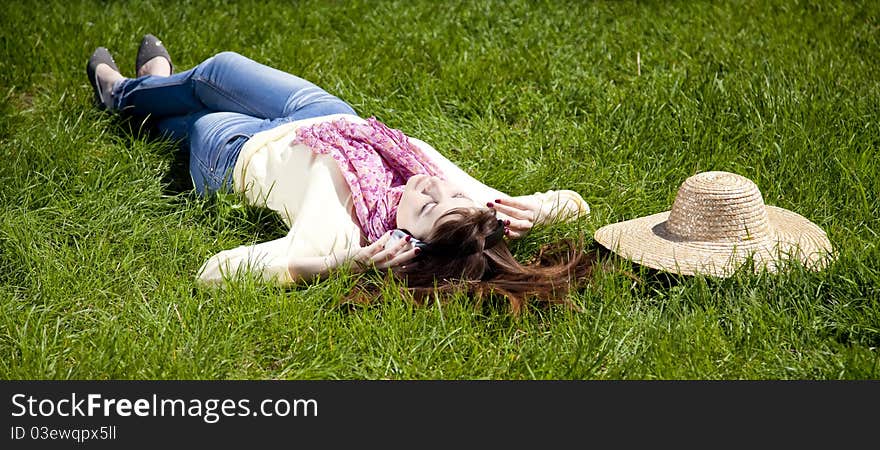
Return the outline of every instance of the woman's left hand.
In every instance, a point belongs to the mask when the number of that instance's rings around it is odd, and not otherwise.
[[[505,220],[505,234],[512,239],[520,238],[535,226],[554,221],[565,221],[575,219],[590,212],[589,206],[578,193],[570,190],[553,190],[542,193],[513,197],[506,197],[490,202],[488,206],[494,209],[504,216],[499,218]]]
[[[505,216],[499,218],[505,221],[505,235],[512,239],[517,239],[528,233],[540,220],[539,213],[541,209],[541,202],[532,196],[521,196],[517,197],[509,197],[495,200],[487,205]]]

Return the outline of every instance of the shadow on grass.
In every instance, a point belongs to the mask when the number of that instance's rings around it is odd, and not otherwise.
[[[170,169],[164,175],[161,181],[163,187],[163,194],[170,196],[175,196],[193,191],[194,187],[189,172],[189,150],[186,144],[161,135],[153,120],[142,117],[122,115],[124,116],[116,116],[112,130],[119,137],[125,139],[145,140],[149,142],[160,142],[164,144],[161,148],[168,152],[162,155],[170,160]]]
[[[597,256],[597,268],[608,273],[618,273],[630,279],[639,284],[649,286],[659,290],[668,290],[681,284],[687,277],[675,274],[640,265],[631,261],[627,260],[616,254],[594,241],[586,250],[588,252],[595,252]]]

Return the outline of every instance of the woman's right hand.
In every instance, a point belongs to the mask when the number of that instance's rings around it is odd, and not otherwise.
[[[376,241],[359,249],[351,256],[351,260],[359,267],[363,269],[375,268],[376,269],[385,269],[401,265],[413,259],[418,254],[419,249],[414,247],[410,242],[409,236],[403,239],[399,239],[391,240],[392,231],[387,232]]]

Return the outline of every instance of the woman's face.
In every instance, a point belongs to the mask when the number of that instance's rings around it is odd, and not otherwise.
[[[416,239],[425,240],[436,224],[437,220],[450,210],[457,208],[472,208],[476,206],[472,199],[466,196],[460,188],[437,177],[418,174],[410,177],[405,186],[397,211],[397,227],[408,230]]]

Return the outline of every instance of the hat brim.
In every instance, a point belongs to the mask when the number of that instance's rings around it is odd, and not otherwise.
[[[667,232],[665,225],[670,211],[603,226],[594,233],[595,240],[608,249],[632,261],[651,268],[686,275],[703,274],[727,278],[748,261],[752,262],[756,271],[764,268],[774,273],[784,259],[795,259],[811,270],[820,270],[827,265],[832,255],[832,247],[824,231],[812,222],[797,213],[781,208],[767,205],[766,209],[772,232],[767,238],[733,242],[684,240]]]

